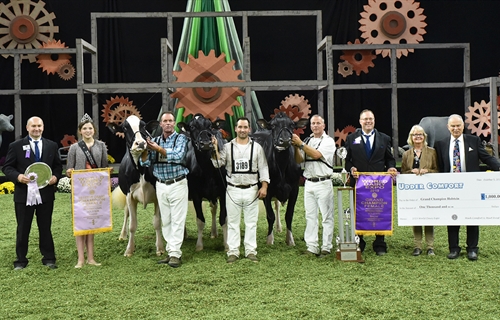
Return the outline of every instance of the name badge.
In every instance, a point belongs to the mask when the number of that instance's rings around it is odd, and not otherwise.
[[[246,159],[242,158],[244,159],[235,159],[235,166],[234,171],[237,172],[248,172],[250,168],[249,161],[250,160]]]
[[[23,145],[23,151],[29,150],[30,149],[30,145]]]

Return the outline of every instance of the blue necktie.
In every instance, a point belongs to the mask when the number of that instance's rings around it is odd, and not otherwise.
[[[38,162],[40,161],[40,151],[38,146],[38,142],[40,141],[33,141],[35,145],[35,161]]]
[[[367,158],[370,158],[372,153],[372,149],[371,147],[369,137],[370,139],[371,134],[369,135],[364,135],[366,139],[365,144],[365,149],[367,156]]]

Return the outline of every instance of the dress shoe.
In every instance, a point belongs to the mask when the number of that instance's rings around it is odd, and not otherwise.
[[[427,255],[432,256],[436,255],[435,254],[432,248],[431,248],[427,250]]]
[[[44,265],[51,269],[56,269],[58,268],[56,264],[54,263],[48,263]]]
[[[88,266],[89,265],[96,266],[101,266],[101,263],[99,263],[95,261],[87,261]]]
[[[330,254],[330,252],[325,250],[322,250],[319,256],[319,258],[325,258],[329,256]]]
[[[160,264],[168,264],[168,263],[170,260],[170,256],[166,255],[168,256],[164,259],[158,261],[157,263]]]
[[[173,268],[178,268],[181,264],[181,258],[174,257],[172,256],[167,264]]]
[[[312,257],[317,257],[320,255],[315,253],[314,253],[308,250],[304,251],[302,254],[303,256]]]
[[[18,271],[16,270],[22,270],[26,267],[25,266],[17,265],[19,266],[15,266],[14,269],[14,270]]]
[[[423,251],[419,248],[415,248],[412,254],[414,256],[419,256],[422,252]]]
[[[470,261],[474,261],[478,259],[478,256],[476,252],[470,251],[472,252],[468,252],[468,258]]]
[[[376,254],[378,256],[382,256],[386,254],[388,252],[382,251],[377,251]]]
[[[235,255],[229,255],[227,259],[227,263],[230,264],[231,264],[237,261],[238,259],[239,258]]]
[[[455,251],[451,252],[450,252],[447,257],[449,259],[457,259],[459,256],[459,252]]]
[[[247,258],[251,261],[256,263],[260,262],[259,261],[255,254],[251,254],[247,255]]]

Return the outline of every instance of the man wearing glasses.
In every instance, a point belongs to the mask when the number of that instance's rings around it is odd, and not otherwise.
[[[394,175],[397,174],[396,163],[391,151],[391,140],[389,136],[374,129],[375,123],[375,117],[371,110],[365,109],[360,114],[359,124],[362,126],[353,133],[347,136],[345,146],[347,150],[347,155],[345,165],[346,169],[351,173],[350,185],[354,187],[358,176],[358,172],[389,172]],[[379,256],[387,254],[387,246],[383,235],[376,235],[376,239],[373,243],[373,249]],[[365,250],[366,243],[361,235],[359,245],[362,252]]]

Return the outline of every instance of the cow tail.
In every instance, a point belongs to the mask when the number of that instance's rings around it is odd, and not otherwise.
[[[112,200],[113,208],[118,209],[125,209],[126,205],[126,196],[122,191],[119,186],[115,188],[112,193]]]

